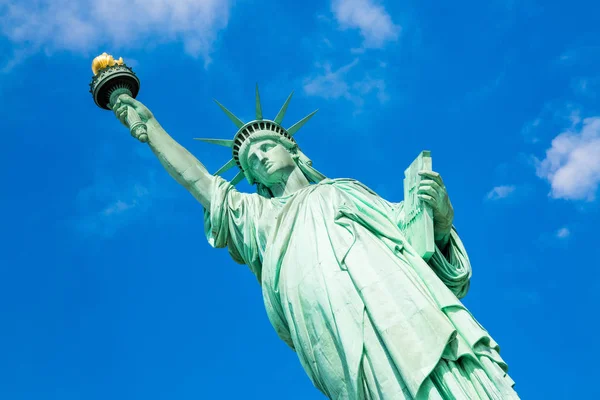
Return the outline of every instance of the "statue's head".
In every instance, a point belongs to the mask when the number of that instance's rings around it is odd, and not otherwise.
[[[315,183],[326,178],[312,167],[312,163],[299,148],[295,141],[288,135],[283,135],[283,129],[276,129],[272,121],[266,121],[257,124],[259,130],[249,135],[237,148],[237,160],[244,175],[249,182],[257,187],[257,192],[266,197],[273,197],[270,189],[273,185],[284,184],[295,169],[299,169],[310,183]],[[261,126],[265,127],[264,131]]]
[[[290,95],[275,118],[271,120],[263,119],[257,86],[256,93],[256,120],[246,123],[242,121],[217,102],[220,107],[239,129],[232,140],[214,139],[197,139],[207,142],[232,148],[233,158],[214,174],[219,175],[237,165],[241,170],[230,183],[237,184],[245,177],[249,183],[257,185],[257,192],[269,197],[269,187],[275,184],[283,182],[295,168],[299,168],[309,181],[314,183],[324,179],[324,176],[314,169],[311,162],[298,147],[293,136],[317,111],[310,114],[286,130],[280,125],[292,96]]]
[[[248,146],[246,160],[242,163],[247,166],[248,173],[257,184],[261,184],[268,187],[272,185],[286,181],[288,177],[297,166],[297,165],[289,150],[282,144],[278,141],[273,139],[261,139],[263,140],[252,141]]]

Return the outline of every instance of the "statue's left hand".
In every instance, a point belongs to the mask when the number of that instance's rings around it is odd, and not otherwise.
[[[432,207],[434,222],[434,234],[436,241],[446,239],[451,231],[453,222],[454,212],[445,186],[439,173],[431,171],[420,171],[419,174],[422,178],[419,185],[417,194],[420,199]]]

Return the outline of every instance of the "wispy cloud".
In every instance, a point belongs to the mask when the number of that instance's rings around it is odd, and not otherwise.
[[[563,227],[556,232],[556,237],[560,239],[564,239],[570,236],[571,233],[569,229],[565,227]]]
[[[580,68],[589,65],[596,65],[599,58],[600,50],[600,46],[594,45],[585,45],[570,49],[562,53],[555,62],[563,67],[576,66]]]
[[[119,182],[107,177],[100,176],[93,184],[80,190],[76,199],[76,208],[78,212],[78,216],[72,220],[75,230],[82,234],[106,237],[112,236],[120,229],[145,214],[151,205],[152,199],[149,188],[150,182],[131,181],[125,182]]]
[[[522,128],[521,133],[526,141],[533,144],[538,143],[548,138],[548,132],[555,132],[556,129],[560,129],[566,125],[573,126],[581,122],[581,107],[577,104],[567,102],[551,101],[545,104],[538,116],[526,123]]]
[[[319,72],[305,79],[303,87],[305,93],[308,95],[321,97],[327,99],[336,99],[343,98],[353,102],[356,106],[360,107],[364,102],[364,96],[374,93],[379,101],[383,104],[388,99],[385,82],[381,79],[372,78],[369,74],[364,74],[358,77],[354,76],[352,77],[350,73],[359,63],[358,59],[352,60],[352,62],[341,67],[336,70],[332,70],[330,63],[318,64]]]
[[[317,18],[325,29],[318,34],[324,36],[316,41],[322,46],[312,48],[318,50],[316,56],[319,61],[315,63],[316,70],[306,76],[303,82],[304,93],[310,96],[316,96],[332,100],[343,99],[354,103],[354,114],[361,113],[367,100],[373,99],[381,104],[386,102],[389,98],[386,88],[385,74],[386,70],[385,53],[380,51],[376,58],[369,58],[367,53],[376,49],[384,49],[387,44],[398,40],[401,28],[393,22],[391,17],[384,7],[373,0],[330,0],[331,15],[318,14]],[[354,31],[360,33],[361,39],[349,37],[346,32],[340,32],[338,28],[344,31]],[[332,38],[336,35],[338,40]]]
[[[522,134],[526,141],[532,143],[537,143],[541,139],[537,136],[537,132],[538,128],[542,122],[542,119],[538,117],[531,121],[525,124],[521,131]]]
[[[577,94],[587,98],[596,99],[600,88],[600,79],[599,75],[594,77],[580,77],[572,80],[571,86],[572,90]]]
[[[363,47],[368,48],[381,48],[388,42],[397,40],[401,30],[400,26],[394,24],[390,16],[383,6],[377,4],[372,0],[332,0],[331,9],[340,27],[344,29],[358,29],[363,39]]]
[[[543,300],[540,292],[532,287],[514,287],[507,290],[504,294],[506,300],[511,306],[520,308],[520,309],[524,307],[528,308],[535,307],[539,306]]]
[[[175,2],[167,0],[104,0],[100,1],[38,0],[31,1],[15,0],[0,0],[0,34],[27,51],[43,51],[47,53],[64,50],[85,54],[102,46],[113,48],[137,48],[150,42],[154,45],[161,43],[179,41],[183,43],[186,53],[194,57],[202,57],[208,64],[214,41],[219,31],[227,25],[230,5],[230,0],[179,0]],[[15,63],[23,56],[23,52],[15,54],[2,68]]]
[[[501,186],[497,186],[495,187],[487,193],[486,198],[486,199],[491,200],[498,200],[506,198],[512,194],[513,194],[516,188],[514,185],[503,185]]]
[[[93,152],[93,156],[86,161],[84,170],[93,172],[86,180],[90,183],[80,188],[73,202],[73,213],[66,223],[68,227],[79,235],[110,238],[129,225],[143,220],[157,222],[157,219],[173,219],[175,211],[165,212],[166,208],[176,209],[177,196],[185,192],[161,169],[156,169],[154,156],[147,146],[136,146],[132,148],[122,149],[116,147],[111,143],[100,142]],[[130,159],[130,164],[123,170],[114,168],[116,159]],[[162,208],[162,212],[153,212],[156,208],[160,209],[166,203],[171,207]]]
[[[328,99],[336,99],[341,97],[346,98],[350,98],[350,86],[345,79],[348,72],[359,63],[357,58],[350,63],[341,67],[334,71],[333,72],[330,63],[321,64],[317,64],[317,67],[321,70],[319,74],[313,76],[305,79],[303,88],[306,94],[315,96],[319,96]]]
[[[554,138],[550,148],[546,150],[545,159],[537,161],[536,171],[538,176],[548,181],[551,186],[550,195],[554,198],[591,201],[595,199],[596,194],[600,180],[600,115],[582,120],[577,114],[572,117],[572,126]]]

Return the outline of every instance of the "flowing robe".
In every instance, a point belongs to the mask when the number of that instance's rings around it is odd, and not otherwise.
[[[466,252],[454,228],[444,255],[438,248],[429,263],[418,256],[404,237],[399,224],[403,217],[402,203],[389,203],[357,181],[349,179],[327,179],[285,197],[268,199],[258,195],[240,193],[224,179],[215,178],[210,209],[204,211],[205,232],[211,245],[218,248],[226,246],[235,262],[248,265],[261,284],[267,314],[278,335],[296,352],[303,367],[315,386],[331,399],[518,399],[496,343],[459,300],[468,290],[471,268]]]

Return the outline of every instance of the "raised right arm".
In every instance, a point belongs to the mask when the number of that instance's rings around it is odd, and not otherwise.
[[[147,124],[148,144],[163,166],[174,179],[188,190],[206,209],[210,209],[210,200],[212,196],[213,184],[215,177],[209,173],[202,163],[168,134],[162,127],[147,107],[140,102],[128,96],[121,95],[114,108],[118,118],[126,125],[126,105],[133,107],[140,117]]]

